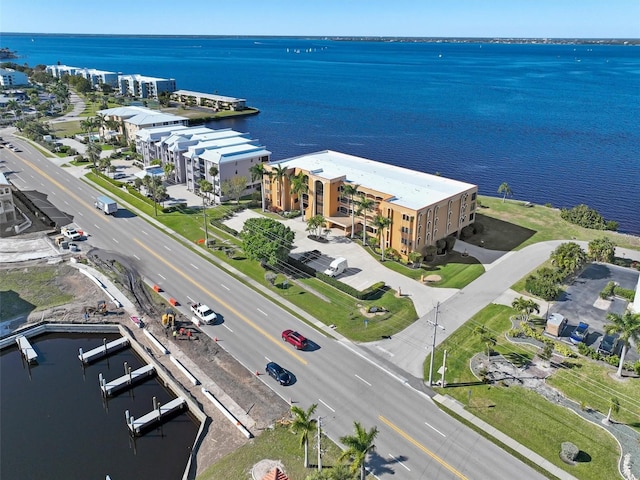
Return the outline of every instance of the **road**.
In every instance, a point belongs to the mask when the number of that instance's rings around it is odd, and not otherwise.
[[[325,433],[336,442],[340,436],[352,434],[354,419],[367,428],[378,426],[375,452],[368,462],[370,470],[380,479],[464,479],[468,478],[519,479],[545,478],[476,433],[441,412],[427,396],[411,388],[406,380],[380,366],[365,350],[346,341],[327,338],[219,268],[206,262],[182,243],[160,232],[145,219],[121,208],[117,217],[105,216],[93,206],[94,198],[101,193],[54,164],[24,142],[14,141],[24,149],[20,154],[0,149],[0,156],[8,170],[15,171],[9,177],[19,189],[35,189],[47,193],[50,201],[61,210],[73,216],[76,223],[91,235],[82,248],[89,245],[127,255],[134,259],[140,273],[150,281],[159,285],[185,306],[190,300],[207,303],[222,315],[222,324],[202,327],[205,333],[218,339],[221,345],[251,371],[263,372],[266,361],[276,361],[295,376],[291,386],[281,386],[266,375],[259,376],[283,398],[305,408],[316,402]],[[300,353],[280,339],[280,331],[293,327],[314,342],[314,348]]]

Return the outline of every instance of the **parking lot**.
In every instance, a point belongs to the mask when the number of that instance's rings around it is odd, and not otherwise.
[[[567,325],[561,333],[561,339],[568,341],[570,334],[580,321],[589,324],[589,333],[585,341],[587,345],[597,348],[602,338],[607,314],[612,313],[623,314],[627,308],[628,302],[618,297],[609,300],[601,299],[599,294],[610,281],[614,281],[621,287],[627,289],[635,289],[638,283],[639,271],[608,264],[590,264],[581,274],[551,306],[550,311],[562,314],[568,321]],[[625,360],[632,362],[638,360],[640,356],[635,348],[631,348]],[[620,345],[616,353],[620,353]]]

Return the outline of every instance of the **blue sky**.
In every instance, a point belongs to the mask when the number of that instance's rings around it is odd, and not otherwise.
[[[128,34],[263,35],[326,36],[492,37],[636,38],[640,38],[640,0],[183,0],[0,0],[0,32]]]

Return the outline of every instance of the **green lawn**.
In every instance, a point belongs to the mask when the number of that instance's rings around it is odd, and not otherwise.
[[[253,439],[247,444],[217,462],[196,478],[200,480],[209,480],[250,479],[252,466],[264,459],[272,459],[281,461],[284,467],[285,472],[291,480],[303,480],[315,470],[311,468],[307,469],[303,467],[304,451],[300,444],[299,437],[291,432],[287,427],[278,424],[275,428],[263,431],[258,437]],[[324,468],[330,468],[338,464],[337,460],[341,451],[336,445],[325,437],[323,437],[322,444],[323,453],[322,464]],[[316,465],[317,461],[315,446],[317,442],[312,434],[309,444],[309,459],[311,465]]]
[[[485,384],[479,381],[472,373],[469,367],[470,358],[476,353],[484,351],[486,347],[473,331],[477,325],[483,325],[496,335],[497,342],[495,350],[515,361],[532,358],[534,351],[531,347],[512,344],[505,339],[502,333],[511,327],[509,318],[514,312],[510,307],[492,304],[488,306],[450,336],[437,348],[435,366],[442,364],[442,352],[447,349],[447,389],[437,389],[440,393],[454,397],[475,415],[573,475],[582,479],[618,478],[617,467],[619,452],[617,442],[604,430],[585,421],[567,409],[551,403],[539,395],[525,388]],[[590,457],[590,461],[578,463],[575,467],[569,467],[558,458],[560,444],[565,441],[571,441]],[[425,363],[425,379],[428,375],[429,357]]]

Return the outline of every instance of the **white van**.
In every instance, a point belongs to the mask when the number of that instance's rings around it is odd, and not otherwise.
[[[348,267],[347,261],[344,257],[340,257],[333,260],[330,265],[329,268],[324,271],[324,274],[332,277],[336,277],[345,271]]]

